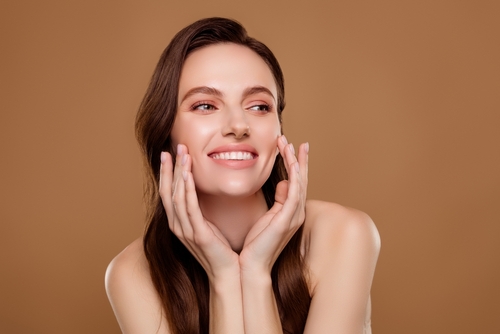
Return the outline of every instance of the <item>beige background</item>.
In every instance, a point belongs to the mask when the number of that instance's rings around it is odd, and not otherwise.
[[[373,327],[375,333],[500,333],[500,215],[500,10],[498,1],[300,1],[162,1],[156,0],[4,1],[0,9],[1,40],[0,189],[0,333],[116,333],[120,332],[106,298],[103,283],[105,268],[114,255],[142,233],[143,220],[141,163],[133,132],[134,115],[159,55],[175,32],[196,19],[216,15],[234,18],[245,24],[250,34],[267,43],[281,61],[286,77],[288,104],[284,114],[285,132],[294,143],[311,142],[309,197],[333,201],[364,210],[371,215],[381,232],[383,246],[373,286]]]

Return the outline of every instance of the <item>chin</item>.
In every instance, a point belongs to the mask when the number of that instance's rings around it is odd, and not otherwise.
[[[226,180],[223,182],[216,183],[212,178],[210,184],[196,183],[197,185],[197,193],[202,194],[213,196],[230,197],[239,198],[243,198],[248,197],[254,195],[259,191],[266,180],[260,180],[256,181],[254,180],[250,182],[247,180]]]

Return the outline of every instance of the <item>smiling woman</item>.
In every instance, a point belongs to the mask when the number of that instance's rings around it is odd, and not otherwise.
[[[182,144],[187,146],[193,167],[193,174],[200,203],[206,203],[205,197],[221,196],[228,197],[246,197],[257,194],[271,173],[277,152],[277,142],[281,132],[277,109],[277,91],[274,79],[268,65],[253,51],[246,46],[230,43],[207,46],[189,55],[184,64],[179,83],[179,105],[171,136],[172,143],[176,146]],[[239,245],[243,244],[244,235],[240,235]],[[249,226],[254,223],[249,221],[244,224]]]
[[[235,21],[219,18],[199,20],[180,31],[165,50],[159,62],[137,116],[137,135],[145,156],[149,179],[148,198],[148,224],[144,237],[133,242],[112,261],[106,273],[106,290],[123,333],[370,333],[370,289],[380,245],[377,230],[369,217],[361,212],[331,203],[306,200],[309,144],[301,144],[296,151],[281,133],[281,114],[284,108],[284,81],[278,62],[266,46],[247,35],[243,27]]]

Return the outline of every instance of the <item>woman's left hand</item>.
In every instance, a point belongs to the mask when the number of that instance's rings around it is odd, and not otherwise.
[[[242,272],[249,271],[253,273],[258,272],[269,274],[277,258],[292,237],[305,220],[305,206],[307,189],[308,157],[309,146],[307,143],[300,145],[297,158],[292,144],[287,143],[286,139],[283,135],[278,141],[278,149],[284,160],[289,179],[281,181],[276,187],[275,202],[271,209],[258,220],[249,232],[245,239],[244,246],[240,254],[240,266]]]

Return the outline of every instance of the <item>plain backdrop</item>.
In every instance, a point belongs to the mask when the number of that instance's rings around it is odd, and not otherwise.
[[[500,6],[498,1],[259,1],[61,0],[29,1],[2,0],[0,8],[0,97],[0,333],[120,333],[105,294],[104,273],[109,260],[143,232],[142,165],[133,130],[135,114],[160,53],[179,29],[200,18],[218,15],[239,20],[253,36],[268,44],[280,61],[286,77],[285,132],[292,143],[311,142],[309,197],[331,201],[363,210],[373,218],[382,236],[382,248],[372,290],[374,333],[500,333],[500,293]]]

